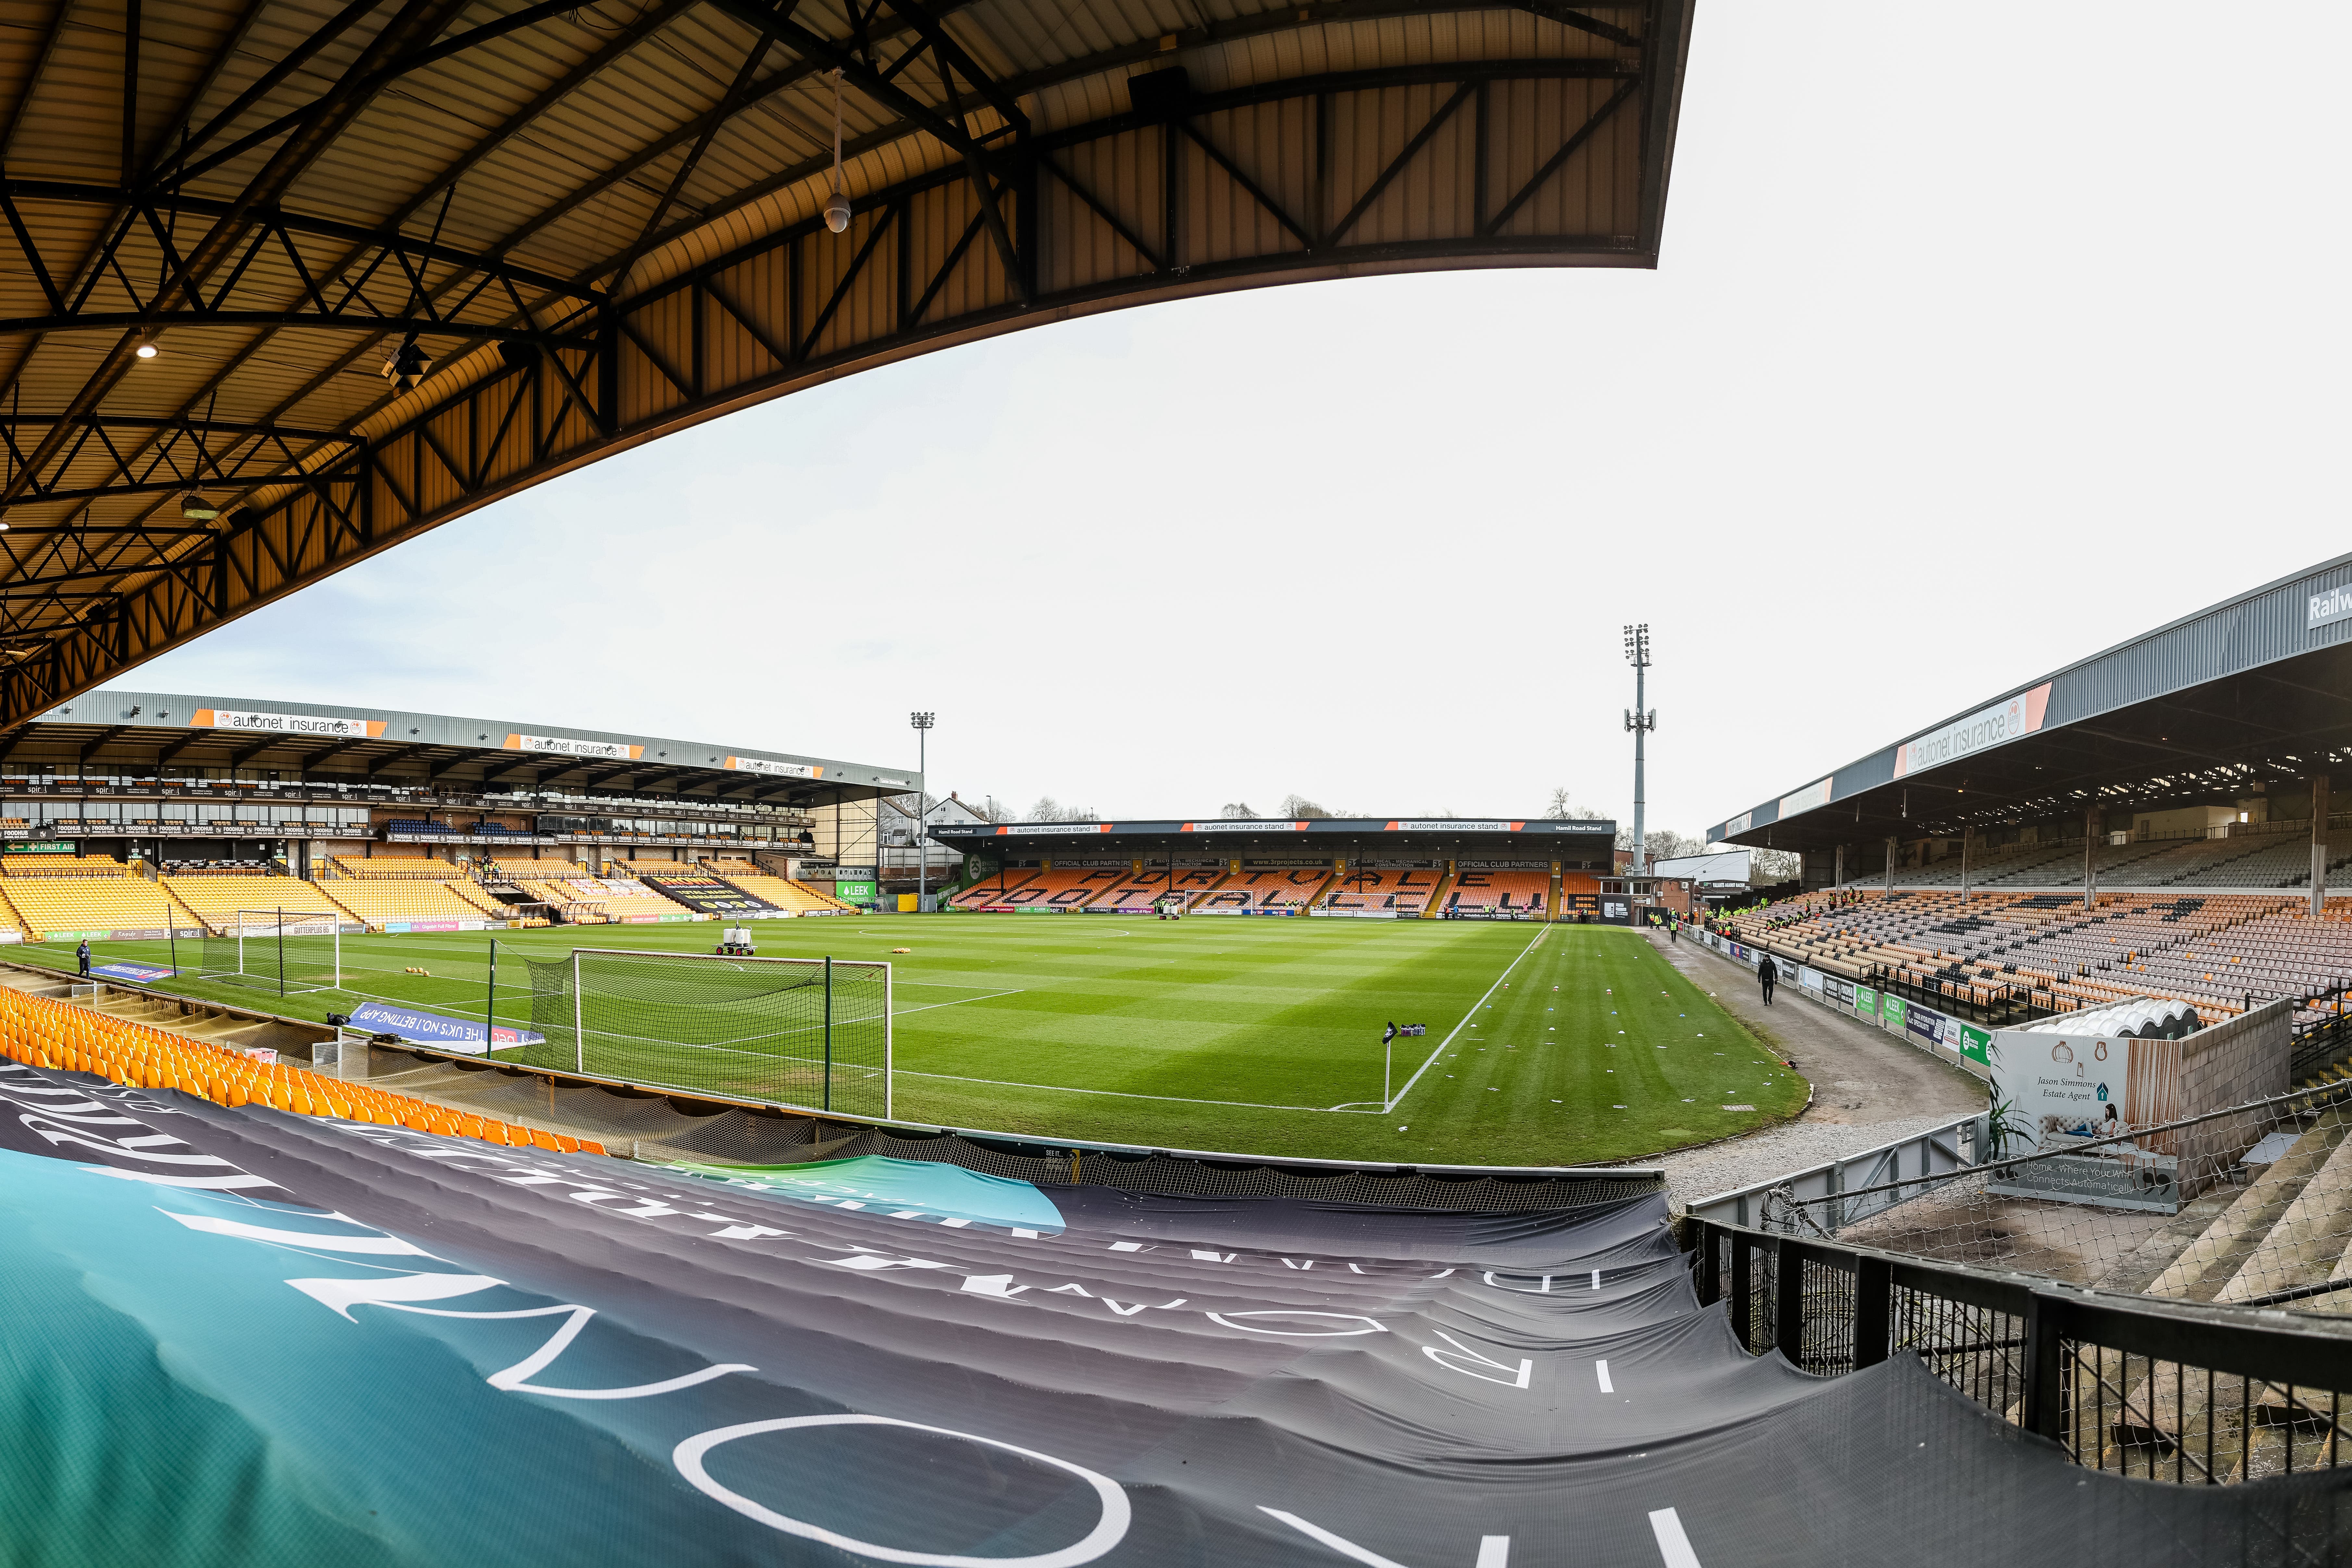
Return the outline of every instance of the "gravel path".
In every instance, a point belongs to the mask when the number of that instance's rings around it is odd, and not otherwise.
[[[1956,1112],[1939,1112],[1880,1122],[1862,1123],[1815,1122],[1808,1119],[1748,1136],[1634,1163],[1663,1167],[1672,1194],[1685,1203],[1777,1178],[1790,1173],[1884,1144],[1956,1120]]]
[[[1987,1100],[1983,1081],[1885,1033],[1794,994],[1794,984],[1784,984],[1771,1007],[1763,1006],[1751,971],[1695,942],[1671,942],[1655,938],[1663,954],[1768,1044],[1780,1049],[1814,1086],[1814,1104],[1794,1122],[1727,1142],[1630,1163],[1661,1166],[1675,1196],[1685,1202],[1764,1181],[1892,1142],[1982,1110]]]

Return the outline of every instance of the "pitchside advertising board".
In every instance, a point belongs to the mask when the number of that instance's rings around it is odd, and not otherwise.
[[[546,1043],[543,1034],[494,1025],[489,1042],[484,1042],[484,1023],[372,1001],[354,1008],[349,1016],[352,1026],[373,1034],[389,1034],[415,1043],[432,1045],[461,1054],[483,1054],[490,1048]]]

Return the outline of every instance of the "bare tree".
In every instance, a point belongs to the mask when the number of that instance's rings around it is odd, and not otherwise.
[[[1802,858],[1797,852],[1768,848],[1752,848],[1750,852],[1750,885],[1761,887],[1795,879],[1801,875]]]
[[[1317,803],[1293,792],[1285,797],[1276,809],[1276,817],[1291,820],[1326,818],[1338,815]]]
[[[992,795],[983,797],[982,803],[977,809],[983,818],[992,823],[1008,823],[1019,820],[1019,815],[1016,810]]]
[[[1092,807],[1065,806],[1048,795],[1042,796],[1034,803],[1027,815],[1027,821],[1041,823],[1079,822],[1098,820]]]
[[[1250,820],[1258,819],[1261,814],[1252,808],[1244,802],[1225,804],[1221,809],[1221,818],[1227,820]]]
[[[1552,820],[1606,820],[1603,814],[1591,808],[1571,805],[1570,791],[1564,786],[1558,786],[1552,791],[1549,803],[1544,813],[1545,818]],[[1626,847],[1631,847],[1629,837]]]

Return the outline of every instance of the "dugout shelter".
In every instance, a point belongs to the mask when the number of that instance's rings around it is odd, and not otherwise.
[[[1420,918],[1629,921],[1648,889],[1614,870],[1615,823],[1591,820],[1327,818],[973,824],[933,828],[933,838],[964,852],[969,884],[948,902],[952,909],[984,912],[1302,916],[1369,919]]]
[[[1871,881],[1888,887],[1992,887],[2092,900],[2098,891],[2203,891],[2297,895],[2317,914],[2352,857],[2352,833],[2331,793],[2331,777],[2352,762],[2352,555],[2341,556],[2251,590],[2009,689],[1714,825],[1709,841],[1801,852],[1807,889]]]

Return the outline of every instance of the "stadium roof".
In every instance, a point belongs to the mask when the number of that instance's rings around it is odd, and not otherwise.
[[[0,754],[0,771],[11,776],[150,774],[167,777],[209,768],[283,772],[315,780],[430,785],[443,792],[596,789],[743,803],[815,806],[915,788],[915,775],[851,763],[711,742],[517,721],[424,714],[393,710],[107,689],[79,696],[12,732]]]
[[[1325,857],[1368,847],[1375,853],[1520,856],[1599,855],[1606,861],[1613,849],[1616,826],[1612,821],[1447,818],[1357,819],[1327,817],[1307,819],[1181,819],[1108,822],[941,825],[930,830],[934,840],[967,850],[1010,856],[1082,856],[1089,853],[1139,854],[1173,847],[1244,858],[1283,853]]]
[[[2352,555],[2344,555],[2222,602],[2000,694],[1711,827],[1709,840],[1798,850],[1858,843],[1893,835],[1915,837],[2053,817],[2077,819],[2092,803],[2131,808],[2237,801],[2269,785],[2352,763]],[[2099,616],[2107,608],[2094,594],[2064,600],[2069,616]],[[1936,648],[1955,647],[1939,620]],[[1966,615],[1955,612],[1956,637],[1966,639]]]
[[[605,5],[572,0],[28,0],[0,43],[0,727],[25,720],[234,616],[519,489],[709,416],[923,351],[1119,306],[1286,281],[1472,266],[1653,266],[1657,256],[1691,0],[1584,7],[1544,0],[681,0]],[[837,80],[848,224],[828,231]],[[418,384],[389,382],[405,344],[425,359]]]

